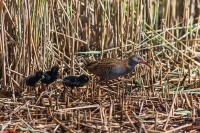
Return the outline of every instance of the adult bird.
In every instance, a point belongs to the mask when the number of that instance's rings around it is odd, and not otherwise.
[[[29,86],[35,86],[43,77],[43,72],[41,71],[37,71],[36,74],[32,75],[29,75],[26,79],[26,85]]]
[[[72,94],[72,89],[74,89],[74,87],[83,87],[87,82],[88,84],[89,78],[87,75],[81,74],[83,75],[77,76],[72,76],[70,75],[63,78],[63,86],[65,87],[66,86],[71,87],[71,92]]]
[[[106,85],[110,88],[112,89],[112,87],[108,84],[108,80],[111,80],[117,78],[121,76],[123,76],[131,72],[132,72],[136,65],[141,63],[146,65],[150,67],[151,67],[148,63],[143,60],[139,55],[134,55],[130,57],[129,58],[124,60],[112,58],[106,58],[95,61],[91,61],[87,59],[83,60],[85,64],[85,68],[90,72],[99,77],[100,77],[100,81],[106,81]]]
[[[41,80],[42,84],[46,84],[47,85],[47,89],[48,91],[48,86],[55,81],[60,77],[59,68],[58,66],[54,66],[50,69],[52,70],[45,71],[44,74],[44,78]]]

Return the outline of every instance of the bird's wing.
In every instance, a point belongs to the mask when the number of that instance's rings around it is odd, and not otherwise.
[[[94,62],[92,61],[87,58],[83,58],[82,60],[85,65],[87,65],[89,63]]]
[[[51,78],[51,74],[50,76],[49,71],[45,72],[44,71],[44,75],[45,79],[50,80]]]
[[[60,77],[60,73],[58,71],[54,76],[55,78],[59,78]]]
[[[71,82],[75,82],[76,81],[74,77],[75,76],[68,76],[64,78],[63,81],[65,83]]]
[[[31,79],[34,78],[34,75],[29,75],[26,79],[26,83],[30,82]]]
[[[106,58],[104,59],[103,59],[96,61],[91,62],[86,65],[86,69],[92,73],[100,77],[108,75],[112,69],[116,64],[117,59],[112,59]]]
[[[43,77],[38,81],[40,81],[46,78],[44,77]]]

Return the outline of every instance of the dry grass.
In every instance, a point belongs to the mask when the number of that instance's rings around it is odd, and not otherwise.
[[[0,105],[1,131],[14,130],[21,132],[121,132],[153,133],[170,132],[197,132],[200,128],[200,106],[199,69],[200,63],[199,57],[200,41],[199,36],[200,16],[199,1],[153,0],[120,0],[116,1],[112,0],[75,0],[67,1],[55,0],[19,1],[0,0],[0,18],[1,22],[0,29],[0,70],[1,81]],[[104,84],[97,84],[96,77],[91,75],[91,80],[84,88],[76,88],[73,94],[67,93],[63,96],[62,78],[67,75],[78,75],[84,73],[90,75],[84,68],[81,58],[84,56],[91,57],[97,60],[101,58],[126,58],[133,54],[139,54],[152,66],[152,70],[142,65],[138,66],[133,72],[117,81],[112,84],[117,92],[113,92]],[[61,77],[57,82],[50,87],[51,91],[48,98],[40,91],[41,87],[40,85],[34,89],[27,89],[24,83],[25,76],[33,73],[38,70],[46,70],[55,64],[60,65]]]

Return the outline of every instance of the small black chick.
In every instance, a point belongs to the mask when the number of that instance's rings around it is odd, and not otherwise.
[[[81,87],[85,85],[89,80],[89,77],[83,74],[84,75],[78,76],[67,76],[63,79],[63,83],[64,87],[66,86],[71,87],[71,92],[72,94],[72,89],[75,87]]]
[[[41,71],[37,71],[35,75],[29,75],[26,79],[26,85],[29,86],[34,86],[43,78],[42,75],[43,77],[43,72]]]
[[[44,73],[44,78],[41,80],[42,84],[46,84],[47,86],[48,89],[48,85],[52,83],[57,80],[60,76],[60,73],[57,71],[59,71],[59,67],[58,66],[54,66],[50,69],[52,70],[46,71]]]

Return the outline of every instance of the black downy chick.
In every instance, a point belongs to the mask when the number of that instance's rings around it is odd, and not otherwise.
[[[71,92],[72,94],[72,89],[75,87],[81,87],[85,85],[89,80],[89,77],[83,74],[84,75],[76,76],[67,76],[63,79],[63,83],[64,87],[66,86],[71,87]]]
[[[54,66],[50,69],[52,70],[45,71],[44,74],[44,78],[41,80],[42,84],[46,84],[48,89],[48,85],[52,83],[58,79],[60,77],[59,68],[58,66]]]
[[[34,86],[43,78],[42,75],[43,77],[43,72],[41,71],[37,71],[35,75],[29,75],[26,79],[26,85],[29,86]]]

